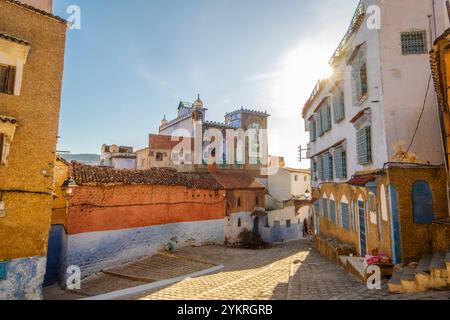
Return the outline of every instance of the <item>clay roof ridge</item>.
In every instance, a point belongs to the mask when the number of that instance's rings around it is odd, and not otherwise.
[[[21,39],[10,35],[2,32],[0,32],[0,38],[10,41],[18,43],[26,46],[30,46],[31,44],[32,43],[27,40]]]
[[[26,9],[34,12],[48,17],[63,23],[68,24],[67,20],[48,12],[44,10],[39,9],[32,6],[16,0],[1,0],[3,1],[11,3],[11,4],[19,6]]]

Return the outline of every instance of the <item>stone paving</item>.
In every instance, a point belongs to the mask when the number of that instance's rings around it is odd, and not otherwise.
[[[232,249],[221,246],[189,247],[181,249],[169,260],[161,254],[130,265],[122,266],[109,271],[118,275],[104,274],[93,278],[83,284],[83,293],[91,295],[139,285],[145,280],[147,281],[171,278],[175,275],[185,275],[199,269],[207,269],[214,265],[224,265],[223,269],[215,273],[188,279],[169,286],[126,298],[134,300],[289,300],[354,300],[366,299],[370,300],[429,299],[450,300],[450,291],[430,291],[422,293],[393,295],[388,293],[385,284],[382,290],[370,290],[341,267],[323,257],[313,248],[310,240],[306,239],[261,250]]]
[[[177,299],[220,300],[289,300],[358,300],[362,299],[375,300],[426,299],[450,299],[450,291],[430,291],[425,293],[393,295],[389,294],[384,285],[382,290],[370,290],[364,285],[338,265],[326,259],[313,249],[310,240],[302,240],[263,250],[250,250],[230,249],[218,246],[182,249],[179,254],[184,256],[207,260],[216,264],[222,264],[226,267],[217,273],[186,280],[168,287],[132,297],[129,299],[154,300],[164,299],[173,300]]]

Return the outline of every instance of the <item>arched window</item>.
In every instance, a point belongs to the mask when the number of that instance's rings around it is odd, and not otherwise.
[[[240,217],[238,220],[238,227],[241,227],[242,226],[242,222]]]
[[[156,154],[156,161],[163,161],[163,153],[159,152],[157,153]]]
[[[413,186],[412,197],[413,213],[414,223],[419,224],[430,224],[433,222],[435,214],[434,215],[433,195],[431,189],[429,185],[426,181],[416,181]]]

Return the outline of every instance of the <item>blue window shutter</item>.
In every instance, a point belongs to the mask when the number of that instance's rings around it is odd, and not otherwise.
[[[345,103],[343,90],[342,85],[342,83],[338,83],[337,87],[333,93],[333,104],[334,118],[334,122],[337,123],[344,119],[345,117]]]
[[[329,214],[328,213],[328,199],[324,198],[322,200],[322,204],[323,214],[326,219],[328,219]]]
[[[348,204],[344,203],[342,203],[341,206],[342,225],[344,229],[349,230],[350,230],[350,209]]]
[[[327,120],[327,130],[331,130],[332,124],[332,114],[330,102],[330,99],[328,99],[327,108],[326,106]]]
[[[413,191],[412,198],[414,223],[419,224],[430,224],[434,221],[435,217],[432,191],[429,185],[426,181],[416,181],[413,186]]]
[[[323,179],[321,180],[328,181],[329,179],[329,170],[328,157],[325,155],[324,155],[320,158],[322,158],[323,174]]]
[[[372,162],[371,149],[371,128],[372,127],[368,126],[357,131],[357,152],[358,162],[360,165],[364,165],[368,164]]]
[[[347,178],[346,157],[346,153],[342,146],[340,147],[335,150],[334,155],[334,161],[335,165],[336,177],[338,179],[343,179]]]
[[[328,154],[327,159],[328,157],[328,168],[329,166],[328,173],[328,180],[330,181],[334,180],[334,165],[333,158],[332,154]]]
[[[312,142],[316,141],[317,134],[316,125],[316,120],[314,119],[309,122],[310,136],[310,142]]]
[[[331,220],[333,224],[336,224],[336,207],[335,202],[334,200],[330,200],[330,210]]]
[[[322,114],[320,110],[319,111],[317,114],[316,119],[317,132],[317,136],[321,136],[323,133],[323,129]]]

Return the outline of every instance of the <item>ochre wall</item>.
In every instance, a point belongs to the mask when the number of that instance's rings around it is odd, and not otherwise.
[[[200,190],[193,190],[180,186],[117,185],[119,186],[85,186],[76,188],[74,194],[69,211],[68,233],[71,235],[89,232],[107,231],[143,227],[174,223],[225,219],[225,206],[224,191]]]
[[[398,190],[399,200],[399,208],[401,235],[401,242],[404,261],[417,260],[423,253],[431,252],[432,248],[432,225],[415,224],[413,219],[412,196],[412,188],[415,181],[423,180],[428,182],[432,190],[435,215],[435,219],[440,219],[448,217],[448,212],[446,192],[446,174],[445,169],[412,169],[390,168],[388,172],[390,183],[394,184]]]
[[[429,183],[433,193],[435,219],[440,219],[448,217],[448,213],[446,193],[446,173],[444,168],[393,168],[386,169],[386,174],[376,178],[377,196],[377,210],[376,214],[377,224],[371,222],[368,206],[368,188],[350,186],[346,184],[324,184],[314,191],[314,198],[322,199],[324,194],[329,198],[332,193],[338,205],[344,193],[350,203],[356,202],[361,195],[365,203],[365,211],[367,252],[371,253],[374,248],[392,257],[391,238],[391,214],[389,206],[388,187],[390,183],[397,188],[399,204],[399,214],[401,238],[402,258],[406,262],[419,259],[423,254],[431,252],[433,248],[433,229],[431,224],[426,225],[414,223],[412,203],[412,189],[415,181],[423,180]],[[352,215],[356,212],[354,207],[350,205],[351,221],[351,227],[349,231],[336,224],[331,223],[330,218],[320,217],[320,226],[321,234],[337,239],[342,242],[352,244],[360,251],[359,224],[353,225]],[[381,188],[383,184],[387,201],[386,208],[387,220],[383,219],[381,212]],[[379,223],[381,223],[381,239],[379,235]]]
[[[30,41],[32,43],[27,62],[24,67],[22,87],[20,96],[0,94],[0,114],[17,118],[18,124],[14,139],[10,147],[9,161],[8,166],[0,166],[0,186],[7,211],[6,218],[0,218],[0,233],[2,237],[0,248],[0,260],[6,260],[34,256],[45,256],[50,225],[52,201],[52,175],[58,131],[58,125],[65,42],[66,24],[4,1],[0,1],[0,30],[12,36]],[[49,175],[43,176],[43,170],[47,171]]]
[[[320,215],[320,226],[321,234],[337,239],[346,244],[353,244],[359,252],[359,239],[358,232],[354,230],[353,226],[351,226],[350,230],[346,230],[336,223],[331,223],[331,216],[329,213],[329,218],[327,219],[322,215]],[[339,205],[342,198],[345,194],[350,206],[350,222],[352,225],[354,211],[350,201],[355,201],[360,194],[355,192],[354,188],[346,184],[322,184],[319,190],[315,190],[314,197],[321,200],[325,195],[329,200],[332,193],[337,205]],[[364,194],[364,200],[366,197]]]
[[[66,200],[63,195],[61,187],[64,182],[69,176],[69,166],[63,161],[58,159],[55,163],[54,174],[54,187],[55,197],[53,202],[51,225],[63,225],[66,230],[67,230],[68,221],[66,205]]]

